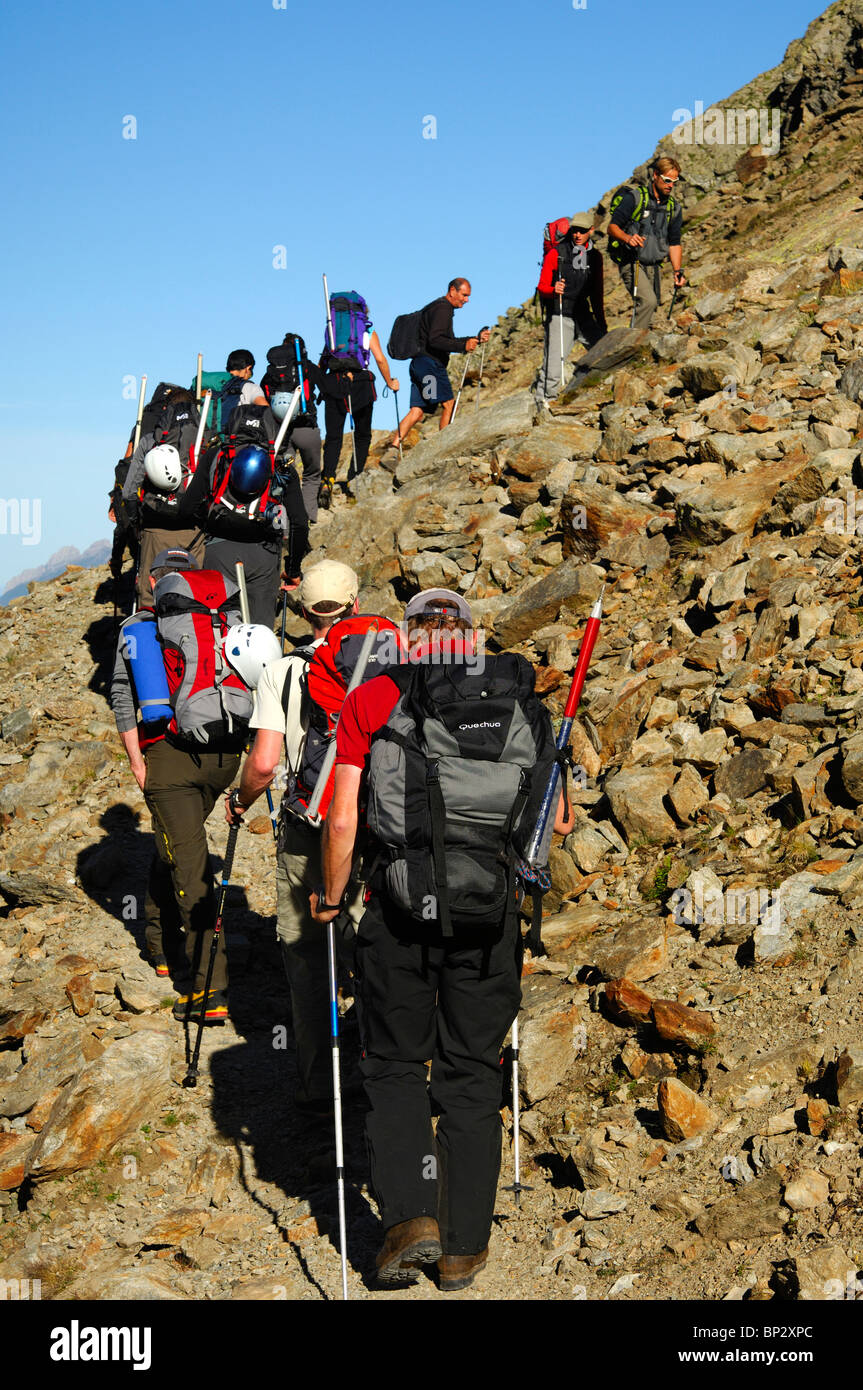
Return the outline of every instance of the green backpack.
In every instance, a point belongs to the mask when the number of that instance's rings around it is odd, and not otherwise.
[[[220,402],[223,390],[228,384],[238,380],[226,371],[203,371],[201,375],[201,401],[209,390],[213,398],[208,409],[205,429],[208,433],[212,429],[219,431],[221,411],[217,411],[214,418],[213,404]],[[192,383],[190,388],[194,394],[197,388],[196,378]],[[236,403],[235,399],[231,404],[231,409]],[[240,382],[240,390],[244,383]]]
[[[614,213],[628,190],[636,191],[638,195],[635,207],[628,228],[623,229],[629,231],[640,222],[649,200],[647,185],[624,185],[615,195],[610,206],[610,223],[615,222]],[[625,263],[631,256],[631,249],[616,238],[609,238],[608,253],[611,260],[617,264]],[[673,219],[675,208],[674,198],[670,195],[666,204],[668,226]]]

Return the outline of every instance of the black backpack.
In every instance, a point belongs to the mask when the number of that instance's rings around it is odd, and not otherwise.
[[[207,456],[207,470],[213,474],[204,524],[208,532],[219,537],[245,541],[272,539],[276,533],[267,515],[274,479],[273,447],[276,431],[274,418],[268,406],[243,405],[235,408],[229,420],[225,440]],[[270,476],[259,495],[253,498],[238,498],[231,492],[230,479],[231,464],[237,452],[248,446],[255,446],[266,450],[270,457]]]
[[[160,492],[152,488],[145,474],[139,494],[141,503],[141,522],[144,527],[164,526],[168,520],[180,525],[191,524],[194,513],[200,503],[200,489],[195,483],[197,467],[193,452],[201,416],[196,403],[190,400],[175,401],[172,394],[166,397],[158,410],[152,430],[153,447],[161,445],[172,445],[178,452],[182,467],[182,482],[176,492],[169,494]]]
[[[267,400],[271,401],[274,394],[280,392],[292,395],[298,386],[302,388],[302,395],[292,423],[299,426],[316,427],[317,419],[309,376],[309,365],[304,340],[300,335],[287,334],[283,343],[268,350],[267,355],[268,367],[261,384]]]
[[[214,397],[213,410],[211,417],[213,431],[221,436],[225,436],[228,430],[231,416],[239,404],[239,399],[245,383],[242,378],[231,376]]]
[[[404,360],[416,357],[424,353],[426,346],[425,319],[424,320],[425,308],[407,314],[398,316],[394,322],[387,345],[388,355],[397,360]]]
[[[419,664],[386,671],[402,692],[387,724],[373,736],[369,764],[367,822],[383,849],[386,894],[418,922],[439,923],[443,936],[452,935],[454,928],[495,929],[512,920],[518,909],[516,874],[535,827],[556,752],[550,717],[534,693],[534,672],[522,655],[487,656],[478,670],[459,660],[440,665]]]

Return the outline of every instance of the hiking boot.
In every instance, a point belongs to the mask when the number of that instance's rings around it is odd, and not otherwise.
[[[331,506],[333,490],[335,479],[325,477],[322,482],[319,492],[318,503],[319,507],[328,510]]]
[[[149,960],[158,978],[168,978],[170,974],[169,966],[165,955],[152,955]]]
[[[187,1022],[196,1025],[200,1022],[201,1006],[204,1000],[204,990],[191,994],[180,995],[173,1006],[173,1016],[176,1021],[183,1023]],[[209,991],[203,1017],[204,1025],[225,1023],[228,1017],[227,996],[224,990]]]
[[[439,1288],[443,1291],[456,1291],[470,1286],[476,1276],[487,1263],[489,1252],[487,1248],[478,1254],[458,1256],[443,1255],[437,1260]]]
[[[378,1279],[383,1283],[402,1284],[414,1282],[421,1264],[433,1263],[441,1258],[442,1253],[438,1223],[433,1217],[421,1216],[393,1225],[386,1233],[385,1240],[375,1262]]]

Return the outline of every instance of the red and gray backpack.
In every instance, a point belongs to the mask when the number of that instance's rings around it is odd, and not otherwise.
[[[222,538],[242,541],[267,539],[275,535],[272,524],[266,514],[270,503],[274,477],[274,444],[276,431],[274,418],[268,406],[245,405],[236,407],[231,416],[227,436],[214,454],[210,453],[206,465],[211,478],[210,495],[205,524],[207,532]],[[239,497],[231,489],[231,466],[238,452],[249,445],[263,449],[270,457],[270,474],[261,491],[254,497]]]
[[[290,779],[284,800],[286,811],[303,817],[316,786],[367,631],[375,623],[379,632],[371,649],[362,682],[398,667],[402,658],[404,643],[401,630],[388,619],[372,615],[353,615],[333,625],[311,656],[305,678],[303,720],[307,730],[298,774]],[[320,819],[325,817],[332,795],[333,773],[320,801]]]
[[[534,672],[522,655],[486,656],[481,671],[456,660],[440,665],[412,664],[389,674],[402,692],[386,725],[373,736],[369,765],[367,821],[382,853],[384,886],[388,896],[417,921],[439,925],[444,937],[459,929],[495,929],[514,918],[518,908],[516,871],[531,839],[556,753],[551,719],[534,692]]]
[[[558,266],[558,245],[569,230],[570,218],[564,217],[548,222],[543,230],[543,253],[537,293],[544,303],[552,294]]]
[[[194,513],[201,500],[194,449],[200,418],[198,408],[194,401],[175,401],[168,395],[161,406],[152,427],[152,447],[171,444],[177,449],[182,467],[182,481],[176,492],[166,494],[153,488],[145,474],[138,492],[141,522],[144,527],[159,527],[171,522],[191,524]]]
[[[162,649],[173,717],[167,731],[183,742],[198,745],[213,745],[218,749],[243,746],[253,708],[252,694],[224,658],[222,647],[229,628],[241,621],[238,590],[218,570],[194,570],[167,574],[157,581],[154,591],[154,606],[159,640]]]

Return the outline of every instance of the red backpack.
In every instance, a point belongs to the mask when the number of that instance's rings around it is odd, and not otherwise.
[[[153,598],[159,640],[162,650],[170,702],[174,715],[168,730],[190,744],[240,744],[245,736],[254,703],[250,691],[228,663],[222,649],[229,627],[241,620],[238,590],[221,572],[209,569],[168,573],[156,582]]]
[[[556,219],[546,224],[543,234],[543,255],[537,292],[541,297],[552,296],[558,262],[558,242],[563,239],[569,228],[570,219],[566,217]]]
[[[385,672],[387,668],[400,665],[407,648],[400,628],[386,618],[373,615],[353,615],[338,622],[329,630],[323,642],[315,649],[308,666],[304,696],[304,720],[307,730],[299,771],[285,792],[285,801],[289,810],[298,815],[304,814],[316,785],[368,629],[376,623],[378,632],[362,677],[362,683]],[[331,774],[320,802],[319,812],[322,820],[326,815],[332,795],[334,773]]]

